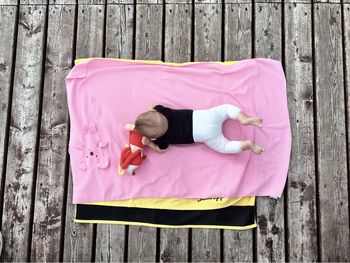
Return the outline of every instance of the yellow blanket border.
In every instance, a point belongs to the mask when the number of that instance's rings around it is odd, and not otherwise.
[[[87,61],[93,59],[113,60],[128,62],[139,62],[153,64],[161,64],[173,66],[182,66],[190,64],[192,64],[209,63],[215,63],[223,65],[232,65],[237,63],[240,61],[211,61],[191,62],[184,62],[180,63],[172,62],[166,62],[159,60],[135,60],[131,59],[115,58],[106,58],[98,57],[95,57],[91,58],[83,58],[75,59],[75,64],[79,64]]]
[[[141,226],[153,227],[164,228],[202,228],[217,229],[238,230],[246,230],[254,228],[258,227],[257,226],[256,222],[253,224],[245,226],[230,226],[208,225],[180,225],[176,226],[172,225],[145,223],[137,222],[123,221],[101,220],[86,220],[74,219],[75,224],[76,223],[86,223],[91,224],[89,223],[106,224],[128,225]]]

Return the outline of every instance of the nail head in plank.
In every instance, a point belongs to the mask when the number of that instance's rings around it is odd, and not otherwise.
[[[5,245],[4,256],[4,261],[27,261],[27,256],[29,232],[31,228],[29,224],[30,212],[32,204],[32,190],[35,167],[38,123],[41,88],[41,78],[45,25],[45,20],[46,6],[21,6],[19,13],[19,23],[17,43],[16,61],[10,127],[7,164],[6,169],[6,177],[4,193],[3,223],[2,230],[5,235],[4,238]]]

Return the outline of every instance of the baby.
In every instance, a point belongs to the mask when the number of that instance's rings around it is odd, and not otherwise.
[[[144,136],[142,142],[153,150],[159,152],[163,152],[171,144],[189,144],[199,142],[204,143],[212,149],[220,153],[235,154],[245,150],[250,150],[257,154],[263,153],[264,149],[258,145],[248,140],[242,141],[230,141],[222,134],[222,126],[225,121],[230,118],[236,120],[243,125],[252,125],[258,127],[262,127],[262,119],[258,117],[249,117],[236,106],[228,104],[225,104],[204,110],[199,110],[181,109],[177,110],[158,105],[148,111],[143,113],[137,117],[134,128],[139,133]]]

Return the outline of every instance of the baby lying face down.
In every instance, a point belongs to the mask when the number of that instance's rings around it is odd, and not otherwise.
[[[199,142],[204,143],[209,147],[214,150],[221,153],[232,154],[238,153],[244,150],[250,150],[257,154],[263,153],[264,149],[260,146],[248,140],[242,141],[230,141],[222,134],[222,125],[228,119],[233,119],[244,125],[252,125],[259,128],[262,127],[262,119],[258,117],[249,117],[236,106],[229,104],[225,104],[203,110],[179,109],[172,109],[161,105],[157,105],[151,109],[139,115],[136,119],[134,129],[145,137],[143,139],[143,144],[149,146],[153,151],[162,152],[171,144],[190,144]]]

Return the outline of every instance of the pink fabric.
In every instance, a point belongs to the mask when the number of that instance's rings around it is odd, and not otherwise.
[[[181,66],[172,66],[164,64],[151,64],[140,62],[130,62],[102,59],[94,59],[75,66],[66,78],[71,127],[69,147],[73,177],[73,203],[127,199],[141,197],[196,198],[222,197],[263,196],[280,197],[286,181],[291,149],[291,134],[287,103],[285,78],[280,62],[267,59],[256,59],[244,60],[232,65],[222,65],[211,62],[194,63]],[[204,109],[226,103],[231,103],[243,109],[247,114],[261,116],[263,120],[263,129],[242,126],[231,120],[224,123],[224,133],[231,139],[239,140],[250,139],[263,146],[267,151],[258,156],[248,151],[235,155],[226,155],[215,152],[203,144],[180,146],[171,145],[167,152],[161,154],[146,150],[147,158],[136,172],[136,176],[118,176],[118,167],[120,152],[128,138],[128,132],[123,126],[134,121],[136,116],[155,104],[176,108]]]

